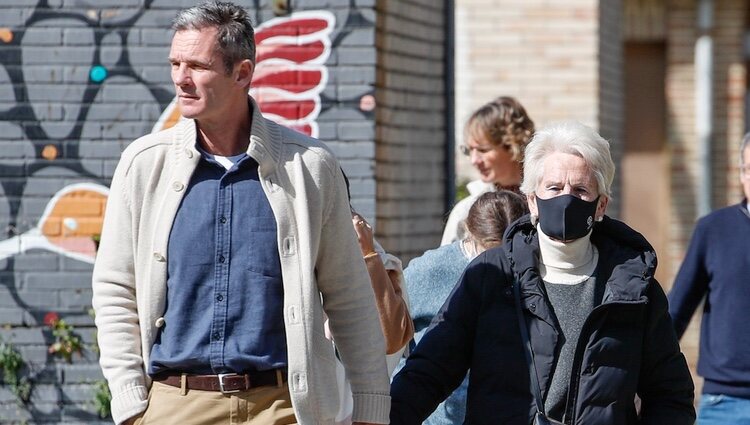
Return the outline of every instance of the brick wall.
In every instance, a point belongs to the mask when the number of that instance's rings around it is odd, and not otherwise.
[[[616,145],[622,136],[622,108],[620,24],[621,20],[620,1],[573,0],[562,2],[552,2],[541,0],[514,0],[504,1],[501,8],[490,2],[474,0],[456,0],[456,146],[464,140],[461,129],[472,111],[492,98],[501,95],[511,95],[520,100],[538,127],[555,120],[576,119],[597,129]],[[475,175],[467,161],[459,159],[458,179]]]
[[[376,123],[377,237],[386,248],[400,255],[405,264],[410,259],[439,244],[443,224],[445,180],[445,137],[444,30],[444,3],[431,0],[377,0],[376,7],[378,12],[377,29],[377,77],[376,96],[377,102]]]
[[[611,153],[616,165],[620,164],[623,155],[624,135],[624,66],[622,29],[623,23],[623,6],[621,0],[601,0],[598,6],[599,23],[598,38],[598,54],[599,60],[597,77],[599,90],[597,98],[598,102],[597,120],[599,133],[610,142]],[[608,204],[607,215],[617,217],[620,207],[620,196],[621,178],[618,172],[615,177],[612,190],[614,199]]]
[[[30,404],[19,407],[6,384],[0,385],[0,423],[24,420],[53,423],[91,422],[97,420],[93,406],[94,383],[101,378],[95,354],[88,346],[94,343],[93,321],[88,313],[91,298],[90,277],[95,248],[92,236],[98,233],[107,187],[122,149],[137,137],[174,123],[173,92],[166,60],[172,35],[168,28],[178,8],[196,4],[191,0],[109,0],[97,2],[5,0],[0,6],[0,227],[4,236],[0,242],[0,337],[21,352],[34,382]],[[376,61],[374,0],[308,0],[291,3],[296,6],[293,17],[275,21],[271,1],[244,0],[256,23],[260,42],[254,89],[275,87],[282,101],[270,101],[259,96],[262,111],[273,114],[285,124],[323,139],[333,148],[351,180],[354,206],[369,218],[375,219],[375,119],[373,108]],[[47,352],[53,338],[43,322],[45,314],[53,312],[75,327],[88,349],[69,365]],[[291,25],[304,36],[290,64],[274,67],[263,61],[274,56],[279,43],[272,33],[278,24]],[[292,77],[301,84],[283,83]]]

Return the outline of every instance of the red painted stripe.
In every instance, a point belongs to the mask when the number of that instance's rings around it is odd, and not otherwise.
[[[312,34],[319,31],[324,30],[328,27],[328,21],[322,19],[308,18],[300,19],[290,18],[290,20],[272,26],[259,29],[255,35],[256,44],[260,44],[265,40],[271,37],[280,36],[295,36]]]

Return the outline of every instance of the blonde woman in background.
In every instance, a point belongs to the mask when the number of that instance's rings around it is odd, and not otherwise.
[[[484,193],[504,189],[518,193],[522,177],[522,167],[523,151],[534,132],[534,124],[521,104],[514,97],[501,96],[483,105],[472,114],[466,123],[465,132],[466,143],[460,147],[462,153],[470,157],[472,165],[478,170],[481,178],[466,184],[470,195],[456,204],[450,214],[446,224],[441,242],[441,247],[463,238],[460,233],[471,206],[478,197]]]

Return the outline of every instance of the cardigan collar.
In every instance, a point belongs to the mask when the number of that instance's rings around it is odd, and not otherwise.
[[[279,126],[263,116],[258,105],[252,97],[248,96],[248,102],[250,103],[252,118],[251,130],[249,136],[250,140],[246,153],[258,162],[261,167],[268,166],[273,166],[279,162],[281,154],[281,139]],[[179,152],[186,152],[189,159],[201,155],[196,147],[197,133],[197,124],[195,120],[182,118],[177,124],[175,141]]]

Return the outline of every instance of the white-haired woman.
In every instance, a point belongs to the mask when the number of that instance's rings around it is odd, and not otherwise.
[[[680,351],[667,310],[666,296],[654,277],[656,262],[654,250],[642,236],[624,224],[605,216],[615,170],[607,142],[590,128],[575,122],[564,122],[538,130],[525,152],[523,190],[531,213],[508,228],[503,246],[486,251],[470,264],[438,316],[392,384],[391,424],[418,424],[458,384],[466,371],[470,369],[466,424],[515,424],[544,423],[542,416],[567,424],[690,424],[694,423],[693,385],[685,359]],[[635,396],[641,399],[640,409],[636,409]]]

